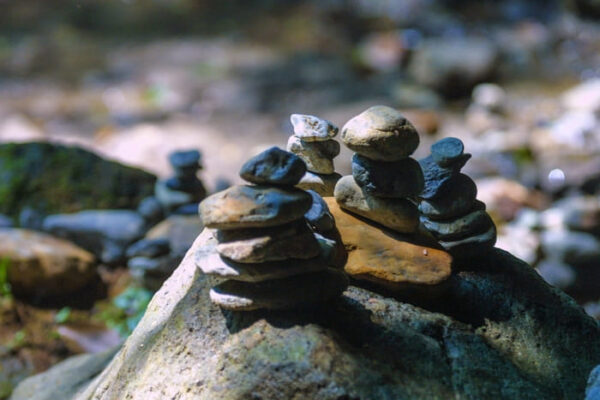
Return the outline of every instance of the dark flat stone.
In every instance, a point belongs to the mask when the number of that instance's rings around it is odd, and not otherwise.
[[[446,167],[451,165],[458,160],[463,153],[464,149],[464,144],[460,139],[452,137],[448,137],[434,143],[431,147],[431,155],[433,159],[439,166]]]
[[[435,197],[442,189],[442,187],[446,181],[459,173],[461,169],[466,163],[470,159],[471,155],[467,153],[460,155],[450,167],[441,167],[434,161],[431,155],[420,160],[419,161],[425,181],[424,189],[420,195],[421,198],[428,199]]]
[[[168,157],[169,161],[173,168],[178,169],[193,168],[194,166],[197,170],[200,166],[201,158],[201,153],[197,150],[189,150],[185,151],[177,151],[170,153]]]
[[[419,163],[415,160],[411,158],[406,158],[402,160],[393,162],[376,161],[362,156],[358,154],[354,154],[352,160],[352,174],[357,184],[367,193],[373,196],[379,197],[400,198],[420,194],[424,187],[424,178]]]
[[[275,147],[271,147],[246,162],[242,167],[240,171],[240,176],[245,180],[252,183],[261,184],[288,185],[292,186],[298,183],[307,170],[306,164],[296,155]]]
[[[432,220],[443,220],[458,216],[464,215],[470,211],[475,201],[477,193],[477,188],[475,182],[469,177],[463,174],[459,174],[451,178],[445,186],[445,190],[436,194],[436,198],[424,199],[419,203],[419,211]]]

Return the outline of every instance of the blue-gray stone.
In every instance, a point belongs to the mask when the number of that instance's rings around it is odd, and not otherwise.
[[[448,137],[434,143],[431,147],[431,155],[434,161],[441,167],[446,167],[451,165],[458,160],[463,153],[464,149],[463,143],[460,139],[452,137]]]
[[[198,169],[200,167],[201,157],[201,153],[197,150],[189,150],[187,151],[176,151],[169,154],[168,158],[170,163],[174,169],[189,169],[194,168]]]
[[[89,210],[73,214],[59,214],[46,217],[43,224],[43,230],[51,233],[56,236],[70,240],[80,246],[96,255],[104,264],[115,264],[124,260],[125,251],[128,246],[142,237],[147,229],[146,222],[142,216],[135,211],[123,210]]]
[[[438,240],[458,240],[475,234],[484,232],[493,223],[489,215],[483,210],[479,210],[477,204],[474,210],[462,216],[450,220],[436,221],[423,216],[421,217],[421,221],[427,230],[433,234]]]
[[[311,208],[306,212],[304,216],[311,226],[316,232],[327,232],[335,227],[335,221],[326,203],[318,193],[312,190],[306,190],[311,195],[313,200]]]
[[[13,222],[11,218],[5,215],[1,214],[0,215],[0,228],[9,228],[13,226]]]
[[[352,174],[356,182],[364,191],[370,195],[378,197],[401,198],[416,195],[422,192],[424,185],[424,177],[418,162],[411,158],[406,158],[399,161],[389,162],[372,160],[356,153],[352,159]]]
[[[469,177],[463,174],[459,174],[449,179],[445,186],[445,191],[436,193],[435,198],[425,199],[421,200],[419,207],[420,212],[430,219],[435,220],[444,220],[463,215],[469,212],[473,206],[477,193],[477,188],[475,182]]]
[[[541,240],[542,250],[547,257],[564,262],[573,266],[593,264],[597,264],[600,259],[600,240],[588,233],[560,229],[558,230],[548,230],[541,233]]]
[[[152,223],[157,222],[162,219],[164,215],[162,207],[159,201],[154,196],[150,196],[143,199],[140,203],[137,209],[138,213],[147,221]]]
[[[586,394],[585,400],[600,400],[600,365],[597,365],[591,372],[587,381]]]
[[[307,168],[305,163],[296,155],[276,147],[271,147],[246,162],[242,167],[240,171],[240,176],[245,180],[252,183],[259,184],[287,185],[292,186],[296,185],[306,172]]]
[[[435,197],[441,190],[446,181],[460,173],[461,169],[471,157],[471,154],[465,153],[458,157],[452,165],[447,167],[441,167],[434,161],[431,155],[419,161],[424,177],[425,184],[424,189],[419,196],[424,199],[429,199]]]
[[[158,238],[156,239],[143,239],[136,242],[127,248],[126,254],[127,258],[140,257],[148,257],[153,258],[167,254],[170,252],[170,241],[166,238]]]

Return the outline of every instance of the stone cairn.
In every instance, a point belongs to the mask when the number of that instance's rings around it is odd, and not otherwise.
[[[336,182],[341,178],[341,174],[335,173],[333,160],[340,152],[340,144],[334,138],[338,132],[338,127],[326,120],[310,115],[292,114],[290,118],[295,133],[288,139],[287,150],[301,158],[306,163],[307,171],[296,186],[305,190],[313,190],[322,196],[332,196]]]
[[[496,228],[493,222],[485,210],[486,206],[483,202],[476,200],[477,190],[475,182],[465,174],[459,172],[472,155],[464,152],[464,145],[458,138],[445,138],[431,145],[431,155],[419,161],[425,177],[425,188],[420,195],[421,199],[419,206],[421,215],[420,219],[423,225],[454,258],[472,257],[484,253],[494,246],[496,239]]]
[[[335,251],[335,241],[317,236],[307,222],[304,213],[311,212],[312,223],[324,225],[327,231],[334,227],[323,209],[313,205],[313,197],[303,190],[294,187],[306,172],[306,165],[300,158],[286,151],[273,147],[251,159],[241,168],[240,176],[251,184],[235,186],[206,198],[200,205],[200,213],[205,229],[200,237],[199,249],[196,254],[196,263],[203,273],[216,278],[218,282],[210,291],[211,301],[223,308],[232,310],[275,309],[285,309],[318,303],[339,296],[348,285],[348,280],[341,270],[329,267],[333,264],[329,259]]]
[[[352,175],[341,178],[335,187],[335,199],[341,208],[371,220],[400,233],[413,233],[419,228],[419,212],[414,202],[408,199],[415,197],[424,189],[424,177],[418,162],[410,157],[419,144],[419,136],[412,124],[397,111],[385,106],[374,106],[348,121],[342,131],[342,139],[345,145],[355,152],[352,159]]]
[[[188,215],[197,213],[197,205],[202,199],[206,197],[206,189],[196,174],[202,168],[201,163],[201,155],[199,151],[195,150],[188,151],[178,151],[174,152],[169,155],[169,161],[174,171],[174,176],[157,182],[155,188],[155,196],[167,213],[183,214]]]

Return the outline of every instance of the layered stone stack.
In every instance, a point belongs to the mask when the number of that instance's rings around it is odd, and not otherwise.
[[[405,233],[415,232],[419,224],[419,215],[416,204],[409,199],[415,197],[422,191],[424,184],[423,174],[418,162],[410,157],[419,144],[419,136],[413,125],[394,109],[384,106],[374,106],[348,121],[342,131],[342,139],[345,145],[355,152],[352,161],[352,175],[341,178],[336,185],[334,194],[337,202],[341,208],[376,222],[398,232]]]
[[[309,193],[294,187],[306,172],[306,164],[295,155],[273,147],[248,161],[241,169],[240,176],[251,184],[235,186],[207,198],[200,205],[200,213],[205,229],[200,238],[201,246],[196,255],[196,264],[205,274],[217,277],[220,282],[210,290],[211,300],[223,308],[232,310],[273,309],[293,308],[328,300],[341,294],[348,284],[347,279],[342,271],[330,267],[327,257],[331,251],[332,241],[326,239],[318,240],[304,216],[311,208],[314,200]]]
[[[419,161],[425,177],[425,187],[420,196],[419,210],[422,214],[420,219],[425,228],[437,239],[442,246],[456,258],[461,258],[479,255],[487,252],[494,246],[496,239],[496,229],[493,222],[485,210],[485,204],[476,200],[477,190],[475,182],[465,174],[460,173],[461,169],[472,155],[464,152],[463,142],[456,138],[445,138],[431,145],[431,155]]]
[[[307,171],[296,186],[305,190],[313,190],[322,196],[332,196],[336,182],[341,178],[341,174],[335,173],[333,160],[340,152],[340,144],[334,138],[338,132],[338,128],[329,121],[310,115],[292,114],[290,118],[295,133],[288,139],[287,150],[301,158],[306,163]]]
[[[169,161],[174,171],[174,176],[164,180],[160,180],[156,183],[155,190],[155,195],[167,213],[184,214],[195,214],[197,211],[197,205],[206,195],[206,190],[197,175],[197,171],[201,169],[201,155],[199,151],[195,150],[179,151],[174,152],[169,155]]]

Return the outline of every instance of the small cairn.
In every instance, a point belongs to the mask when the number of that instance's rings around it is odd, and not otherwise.
[[[459,172],[470,158],[470,154],[464,152],[464,146],[461,140],[454,138],[445,138],[431,145],[431,155],[419,161],[425,177],[425,187],[420,196],[419,210],[422,215],[420,219],[423,225],[454,258],[462,258],[480,255],[494,246],[496,239],[496,228],[493,222],[485,210],[485,203],[476,200],[477,190],[475,182],[465,174]]]
[[[188,151],[178,151],[174,152],[169,155],[169,161],[174,171],[174,176],[164,180],[160,180],[156,183],[155,190],[155,196],[167,213],[182,214],[188,215],[197,213],[197,203],[206,197],[206,189],[200,180],[197,176],[198,171],[202,168],[201,163],[201,153],[196,150],[190,150]]]
[[[417,230],[419,223],[419,214],[416,205],[409,199],[418,195],[424,187],[424,177],[418,162],[410,157],[419,144],[419,136],[413,125],[396,110],[385,106],[374,106],[348,121],[342,131],[342,139],[345,145],[355,152],[352,159],[352,175],[341,178],[335,187],[335,199],[341,208],[376,222],[398,232],[411,234]]]
[[[325,301],[340,295],[349,283],[341,270],[328,267],[332,264],[329,259],[334,252],[335,241],[323,237],[317,238],[304,215],[313,208],[313,197],[309,193],[294,187],[306,172],[306,165],[300,158],[286,151],[273,147],[251,159],[241,168],[240,176],[251,184],[235,186],[206,198],[200,205],[201,220],[206,228],[200,236],[201,246],[196,255],[196,263],[203,273],[217,278],[220,282],[210,290],[210,297],[212,302],[228,310],[279,309],[294,308]],[[334,226],[325,213],[315,209],[312,214],[314,223],[319,223],[330,231]]]
[[[292,114],[290,118],[295,133],[288,139],[287,150],[301,158],[306,163],[307,171],[296,186],[305,190],[313,190],[322,196],[332,196],[336,182],[341,178],[341,174],[335,173],[333,160],[340,152],[340,144],[334,138],[338,132],[338,127],[326,120],[310,115]]]

